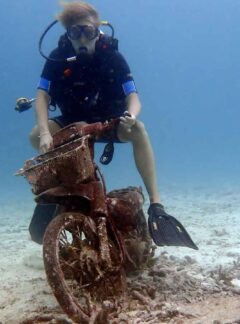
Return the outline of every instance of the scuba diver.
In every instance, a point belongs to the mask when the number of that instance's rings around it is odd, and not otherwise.
[[[40,41],[40,53],[47,59],[38,85],[36,104],[36,114],[37,124],[31,131],[30,140],[33,147],[43,153],[51,149],[53,144],[53,135],[61,128],[75,122],[92,123],[99,121],[103,122],[112,118],[120,117],[120,122],[114,134],[112,134],[111,142],[106,145],[101,161],[105,164],[110,162],[113,152],[113,143],[124,143],[128,142],[132,143],[134,157],[137,169],[141,176],[149,196],[150,205],[148,211],[149,217],[148,221],[150,234],[154,242],[159,246],[170,245],[197,248],[184,228],[176,219],[166,213],[163,206],[160,202],[160,196],[158,190],[154,156],[148,134],[143,123],[137,118],[142,108],[131,71],[124,57],[118,50],[117,41],[114,37],[114,29],[109,23],[101,22],[98,13],[94,7],[84,2],[72,2],[63,5],[63,10],[55,21],[47,28]],[[46,33],[56,22],[60,22],[66,30],[65,34],[60,37],[57,48],[52,51],[49,57],[44,56],[41,51],[41,42]],[[59,107],[61,115],[49,119],[48,112],[50,105]],[[112,31],[112,36],[107,36],[101,30],[101,25],[109,25]]]

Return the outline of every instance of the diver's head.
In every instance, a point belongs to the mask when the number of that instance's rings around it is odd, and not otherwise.
[[[83,51],[88,54],[93,54],[95,50],[95,44],[99,37],[99,31],[100,21],[98,13],[94,7],[84,2],[74,2],[63,4],[63,11],[58,15],[58,19],[66,29],[68,38],[71,42],[73,47],[77,54]]]

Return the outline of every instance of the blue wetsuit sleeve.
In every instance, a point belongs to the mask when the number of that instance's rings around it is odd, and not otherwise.
[[[122,86],[125,96],[127,96],[132,93],[137,92],[134,81],[133,80],[129,80],[129,81],[123,83]]]
[[[57,72],[59,69],[59,63],[47,60],[43,68],[39,82],[37,86],[37,89],[40,89],[49,93],[50,91],[52,81],[54,81],[56,77],[57,73]],[[58,58],[58,50],[56,49],[52,51],[50,55],[51,58]]]
[[[46,79],[43,77],[41,77],[37,87],[37,89],[40,89],[47,92],[48,93],[49,93],[51,82],[50,80]]]
[[[137,91],[133,77],[131,73],[130,68],[126,60],[122,54],[117,51],[113,55],[112,59],[113,69],[114,69],[117,76],[118,84],[121,85],[121,91],[123,91],[124,96],[128,96],[130,94],[136,92],[137,94]]]

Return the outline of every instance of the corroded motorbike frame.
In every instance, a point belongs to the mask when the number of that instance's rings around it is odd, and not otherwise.
[[[43,247],[45,268],[49,283],[57,300],[69,317],[79,323],[88,323],[94,315],[94,308],[87,312],[82,307],[79,302],[71,293],[66,284],[66,274],[59,264],[59,238],[61,230],[70,229],[71,234],[75,231],[74,227],[83,228],[84,235],[93,242],[84,255],[83,253],[84,247],[75,257],[80,265],[80,269],[86,269],[85,278],[90,275],[89,280],[84,285],[80,284],[80,288],[88,289],[91,296],[99,292],[95,289],[98,282],[114,277],[112,281],[120,279],[117,289],[123,291],[125,288],[124,273],[138,268],[147,263],[154,253],[148,232],[144,214],[142,210],[144,199],[141,188],[131,187],[125,189],[115,190],[107,194],[104,179],[98,167],[94,161],[94,142],[102,136],[109,136],[120,120],[112,120],[111,122],[88,124],[77,123],[69,125],[56,133],[53,138],[54,149],[44,154],[25,162],[24,166],[17,174],[25,176],[32,187],[37,203],[54,203],[60,206],[57,217],[48,225],[44,238]],[[73,254],[73,251],[68,248],[67,253]],[[94,265],[90,272],[90,263]],[[97,268],[100,275],[95,274]],[[103,295],[100,300],[104,300]],[[93,271],[95,276],[93,280]],[[97,249],[93,249],[97,245]]]

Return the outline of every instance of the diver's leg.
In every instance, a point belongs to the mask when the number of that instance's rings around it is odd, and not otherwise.
[[[120,141],[132,142],[135,161],[138,170],[142,178],[149,196],[150,202],[153,203],[160,203],[160,196],[158,191],[155,164],[154,156],[152,148],[149,137],[143,123],[137,120],[134,126],[132,127],[130,133],[120,124],[118,128],[117,135]]]
[[[35,125],[32,130],[29,136],[30,142],[34,149],[39,150],[40,137],[39,136],[39,129],[37,125]],[[57,131],[61,129],[61,128],[55,121],[51,120],[48,121],[49,127],[49,128],[51,135],[54,135]]]
[[[119,139],[123,141],[132,141],[134,154],[136,164],[144,182],[150,198],[150,205],[148,209],[148,221],[149,233],[156,245],[161,246],[184,246],[196,249],[198,248],[193,241],[181,223],[175,218],[166,213],[164,207],[160,202],[160,198],[157,187],[154,157],[152,149],[148,135],[142,123],[136,120],[136,124],[131,128],[131,132],[127,132],[122,125],[119,125],[118,134]]]

